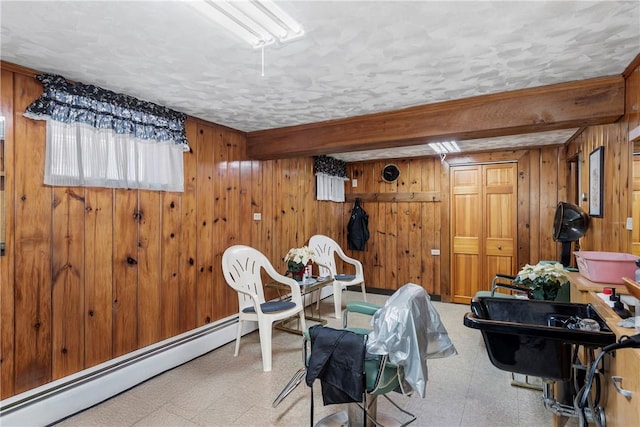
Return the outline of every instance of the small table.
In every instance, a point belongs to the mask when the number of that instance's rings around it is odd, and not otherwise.
[[[325,286],[332,284],[334,279],[331,277],[322,277],[320,278],[312,278],[306,282],[299,282],[301,294],[304,304],[304,296],[320,290]],[[277,329],[302,335],[303,331],[298,328],[293,328],[286,325],[290,322],[296,320],[295,316],[276,323],[274,326]],[[290,290],[289,286],[278,282],[269,282],[264,285],[267,287],[276,289],[281,300],[290,299],[290,295],[282,295],[281,291],[289,292]],[[306,307],[305,305],[305,319],[313,321],[322,324],[327,324],[327,320],[320,317],[315,317],[311,314],[307,316]],[[313,306],[313,300],[311,304]]]

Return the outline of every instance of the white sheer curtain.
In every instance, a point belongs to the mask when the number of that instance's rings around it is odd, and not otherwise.
[[[317,173],[316,176],[317,200],[322,200],[338,202],[345,202],[345,193],[344,182],[348,179],[343,177],[333,176],[324,173]]]
[[[49,185],[102,187],[115,188],[131,188],[183,192],[183,158],[184,152],[181,146],[170,141],[158,142],[137,138],[129,134],[117,134],[108,129],[98,129],[82,123],[65,123],[47,119],[46,153],[44,182]]]
[[[184,192],[183,155],[190,150],[184,128],[186,115],[162,106],[94,86],[77,82],[73,83],[58,75],[42,74],[35,77],[43,84],[43,94],[26,108],[24,115],[35,120],[47,121],[46,154],[44,178],[45,184],[61,186],[81,186],[172,191]]]
[[[338,159],[328,156],[323,155],[314,157],[314,170],[316,177],[316,200],[339,202],[345,202],[345,191],[344,184],[348,179],[346,175],[346,163]]]

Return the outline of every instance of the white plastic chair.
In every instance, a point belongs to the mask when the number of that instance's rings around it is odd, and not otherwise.
[[[318,264],[319,272],[319,276],[330,276],[334,278],[333,285],[333,293],[335,312],[335,318],[340,319],[342,315],[342,305],[341,298],[343,290],[352,285],[360,285],[362,290],[363,300],[366,301],[366,291],[362,263],[358,260],[347,256],[338,244],[334,240],[327,236],[323,235],[313,235],[309,241],[309,247],[315,250],[316,256],[314,259],[314,263]],[[354,266],[355,270],[353,277],[345,278],[338,274],[336,264],[336,255],[343,261]]]
[[[234,356],[238,356],[243,322],[247,321],[258,321],[263,367],[264,372],[272,371],[272,331],[274,322],[286,319],[299,314],[301,330],[306,330],[304,308],[301,297],[300,286],[296,281],[277,272],[268,260],[259,250],[243,245],[235,245],[225,250],[222,259],[222,268],[225,279],[229,286],[238,291],[239,309],[239,317],[237,337]],[[265,271],[272,280],[287,285],[291,288],[291,296],[290,301],[279,300],[265,302],[263,286],[261,275],[261,270]]]

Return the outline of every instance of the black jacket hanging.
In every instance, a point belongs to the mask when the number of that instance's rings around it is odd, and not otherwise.
[[[364,251],[366,242],[367,242],[370,236],[368,228],[368,215],[365,210],[361,207],[359,197],[355,201],[355,202],[347,228],[347,236],[348,248],[352,250]]]
[[[311,341],[311,354],[309,358],[306,376],[306,384],[311,388],[315,379],[321,379],[323,401],[324,405],[363,401],[363,395],[365,391],[364,371],[365,347],[366,335],[362,335],[346,330],[341,330],[315,325],[308,329]]]

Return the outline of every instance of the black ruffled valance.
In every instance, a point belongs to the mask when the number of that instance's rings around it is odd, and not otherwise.
[[[45,120],[49,119],[66,123],[83,123],[98,129],[111,129],[114,133],[131,135],[137,138],[162,142],[170,141],[182,147],[185,152],[190,150],[185,133],[184,124],[187,115],[156,104],[140,100],[130,96],[113,92],[96,86],[69,82],[61,75],[43,74],[36,77],[44,86],[43,94],[26,109],[25,116],[35,119]]]
[[[347,178],[346,171],[346,162],[340,160],[329,156],[322,155],[320,156],[314,157],[314,173],[321,173],[329,175],[343,178]]]

